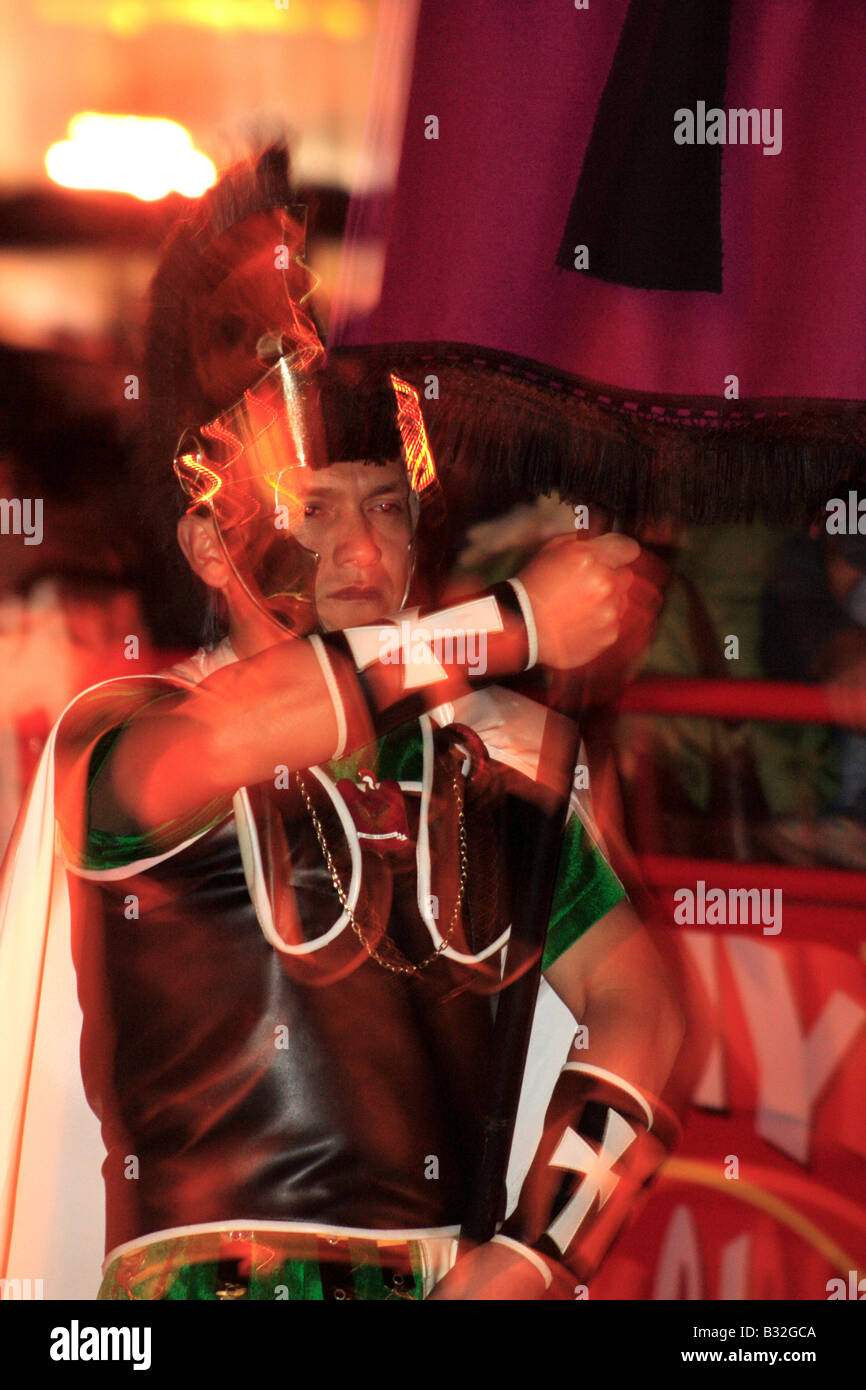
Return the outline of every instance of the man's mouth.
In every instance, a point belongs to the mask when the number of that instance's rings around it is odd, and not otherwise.
[[[380,600],[382,596],[378,588],[371,586],[350,585],[333,592],[329,595],[329,599],[346,601],[359,600],[375,601]]]

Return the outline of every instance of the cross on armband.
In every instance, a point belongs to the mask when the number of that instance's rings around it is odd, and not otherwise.
[[[334,706],[338,727],[338,748],[333,757],[340,757],[356,735],[358,686],[377,735],[418,716],[443,700],[441,684],[454,674],[475,681],[491,675],[529,669],[537,663],[538,643],[532,608],[524,586],[516,578],[496,585],[482,595],[438,611],[407,610],[394,619],[311,637]],[[515,660],[515,635],[522,649]]]
[[[548,1272],[548,1286],[555,1278],[559,1286],[567,1269],[569,1282],[586,1282],[599,1267],[613,1241],[634,1210],[637,1199],[677,1141],[682,1127],[668,1107],[610,1071],[583,1063],[567,1063],[557,1082],[545,1121],[544,1133],[522,1188],[517,1207],[495,1239],[517,1247],[538,1266],[540,1257]]]

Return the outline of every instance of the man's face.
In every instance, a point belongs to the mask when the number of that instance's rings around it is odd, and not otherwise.
[[[404,465],[398,460],[379,465],[347,460],[319,470],[303,468],[292,470],[292,532],[301,545],[317,554],[314,601],[320,624],[328,631],[372,623],[401,609],[408,581],[412,532],[408,484]]]

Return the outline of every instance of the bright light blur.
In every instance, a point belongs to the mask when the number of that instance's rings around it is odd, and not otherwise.
[[[69,188],[107,190],[127,193],[146,201],[154,201],[174,191],[188,197],[198,197],[216,181],[215,167],[207,157],[194,149],[190,135],[181,125],[166,119],[84,112],[69,121],[68,139],[52,145],[45,155],[45,168],[54,182]]]
[[[250,0],[89,0],[86,5],[79,0],[36,0],[35,10],[40,22],[50,25],[109,31],[123,37],[136,37],[149,29],[171,26],[219,31],[236,34],[241,32],[289,34],[320,31],[340,41],[353,41],[365,36],[371,27],[372,0],[268,0],[254,5]]]

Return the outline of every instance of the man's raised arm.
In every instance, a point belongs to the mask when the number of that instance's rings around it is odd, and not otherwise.
[[[416,633],[459,626],[484,635],[487,655],[485,679],[514,674],[538,662],[560,669],[583,665],[614,643],[630,577],[626,567],[639,553],[635,542],[612,535],[586,544],[562,537],[544,547],[517,578],[453,609],[417,620],[408,650],[402,650],[400,617],[364,628],[279,642],[249,658],[220,669],[195,688],[151,697],[125,717],[98,775],[109,778],[112,798],[144,834],[185,822],[200,809],[232,796],[239,787],[272,779],[278,764],[294,771],[326,762],[419,712],[465,693],[472,670],[465,661],[443,666],[418,658]],[[91,755],[82,745],[79,758]]]

